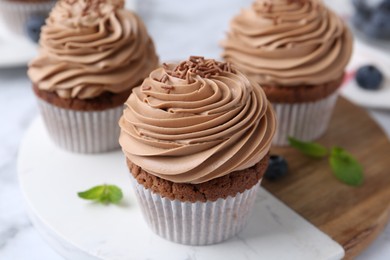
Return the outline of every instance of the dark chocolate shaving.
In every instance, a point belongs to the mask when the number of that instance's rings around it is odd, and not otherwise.
[[[82,16],[86,16],[91,12],[96,12],[100,17],[104,16],[101,9],[101,5],[104,4],[109,4],[118,8],[123,8],[124,6],[124,1],[119,1],[115,3],[115,2],[107,0],[62,0],[64,1],[68,4],[70,5],[74,5],[75,3],[80,2],[85,5],[82,10],[81,14]]]
[[[64,0],[65,2],[71,5],[72,5],[78,0]]]
[[[297,3],[301,5],[303,5],[308,1],[306,0],[287,0],[287,4],[290,4]]]
[[[174,90],[174,86],[168,85],[164,85],[160,87],[163,89],[168,91],[167,92],[169,95],[171,91]]]

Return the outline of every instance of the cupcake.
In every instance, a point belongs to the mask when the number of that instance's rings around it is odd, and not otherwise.
[[[0,18],[5,25],[9,32],[11,32],[16,35],[26,35],[26,30],[27,24],[30,19],[36,19],[37,16],[42,17],[47,17],[50,11],[54,5],[56,1],[54,0],[0,0]]]
[[[38,99],[42,115],[47,127],[49,134],[57,145],[72,152],[85,153],[97,153],[104,152],[119,148],[118,138],[120,130],[117,123],[122,113],[124,103],[130,95],[132,88],[142,83],[143,79],[154,69],[159,65],[153,42],[150,38],[144,25],[138,16],[131,12],[124,9],[124,2],[120,0],[60,0],[54,8],[42,29],[39,56],[29,64],[28,74],[33,83],[33,89]]]
[[[251,8],[244,10],[232,20],[226,40],[222,43],[224,50],[222,55],[224,59],[235,64],[246,75],[260,84],[275,109],[279,125],[274,141],[275,145],[288,145],[288,135],[302,140],[309,141],[319,138],[327,129],[333,108],[337,99],[338,90],[343,80],[345,68],[351,56],[352,48],[352,36],[349,30],[339,17],[325,6],[318,0],[256,0]]]
[[[268,154],[276,127],[276,119],[272,108],[261,88],[228,63],[193,56],[178,64],[169,64],[153,71],[140,87],[135,88],[126,103],[126,107],[120,121],[121,133],[119,141],[124,152],[131,175],[132,182],[144,215],[151,229],[160,236],[174,242],[191,245],[204,245],[218,243],[235,235],[244,227],[254,203],[258,187],[268,163]]]

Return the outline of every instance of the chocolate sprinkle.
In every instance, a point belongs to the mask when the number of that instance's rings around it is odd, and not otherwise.
[[[288,0],[287,3],[288,4],[299,3],[297,4],[303,5],[308,1],[306,0]]]
[[[165,85],[160,87],[163,89],[168,91],[167,92],[169,95],[171,91],[174,90],[174,86],[169,85]]]
[[[88,16],[91,11],[96,12],[99,16],[103,16],[102,12],[101,11],[101,5],[104,4],[109,4],[118,8],[123,8],[124,6],[124,1],[119,1],[116,3],[112,1],[106,0],[62,0],[69,4],[69,5],[73,5],[79,2],[84,5],[81,15],[84,16]]]
[[[223,72],[236,73],[236,71],[232,68],[231,63],[219,62],[212,59],[206,59],[201,56],[190,56],[188,60],[182,62],[172,69],[171,70],[167,64],[163,63],[163,67],[168,75],[178,78],[183,79],[187,79],[187,83],[194,83],[189,76],[191,74],[195,74],[200,76],[203,78],[209,78],[213,76],[219,76]],[[168,79],[167,75],[164,75],[160,82],[165,82],[165,76],[167,80]]]
[[[76,2],[78,1],[76,0],[64,0],[65,2],[71,5],[72,5]]]

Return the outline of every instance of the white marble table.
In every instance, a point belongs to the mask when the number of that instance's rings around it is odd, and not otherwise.
[[[11,260],[28,260],[43,259],[58,260],[62,258],[48,246],[31,224],[26,214],[16,175],[16,160],[20,141],[27,127],[38,113],[36,103],[30,87],[30,83],[26,75],[26,68],[11,68],[0,70],[0,211],[0,259]],[[248,5],[251,0],[215,0],[211,1],[203,0],[196,1],[190,6],[189,1],[169,0],[142,0],[141,13],[149,27],[150,32],[155,39],[158,51],[162,60],[172,60],[185,57],[191,54],[217,58],[220,51],[216,43],[223,38],[223,31],[219,28],[225,28],[227,24],[226,17],[237,12],[236,5]],[[385,260],[390,259],[390,224],[386,229],[358,259],[366,259]],[[368,110],[371,114],[387,133],[390,139],[390,111]],[[224,15],[220,15],[222,8]],[[329,1],[335,3],[338,1]]]

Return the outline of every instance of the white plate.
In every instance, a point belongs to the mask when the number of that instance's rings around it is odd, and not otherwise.
[[[247,227],[237,236],[221,244],[199,247],[186,246],[169,242],[152,233],[144,221],[131,187],[129,172],[126,166],[124,157],[120,151],[97,155],[86,155],[72,154],[61,150],[51,143],[40,117],[28,130],[19,150],[18,171],[20,184],[27,206],[27,210],[33,223],[47,241],[62,255],[71,260],[100,259],[114,260],[135,259],[170,259],[212,259],[216,260],[245,259],[323,259],[341,259],[344,254],[343,248],[329,237],[283,204],[264,189],[260,188],[256,204]],[[82,200],[77,197],[77,192],[105,183],[116,184],[124,190],[124,201],[118,206],[111,205],[106,206]]]
[[[354,52],[351,60],[347,68],[348,74],[353,75],[359,67],[363,65],[372,64],[379,68],[383,73],[385,78],[381,90],[373,91],[363,89],[358,86],[354,78],[355,77],[350,77],[341,89],[341,94],[356,104],[372,108],[390,109],[390,53],[385,48],[375,47],[377,45],[372,45],[356,37],[354,47]]]
[[[36,56],[37,52],[37,45],[26,38],[22,36],[16,36],[11,33],[6,29],[4,24],[0,20],[0,68],[6,68],[22,66],[26,66],[30,60]]]

